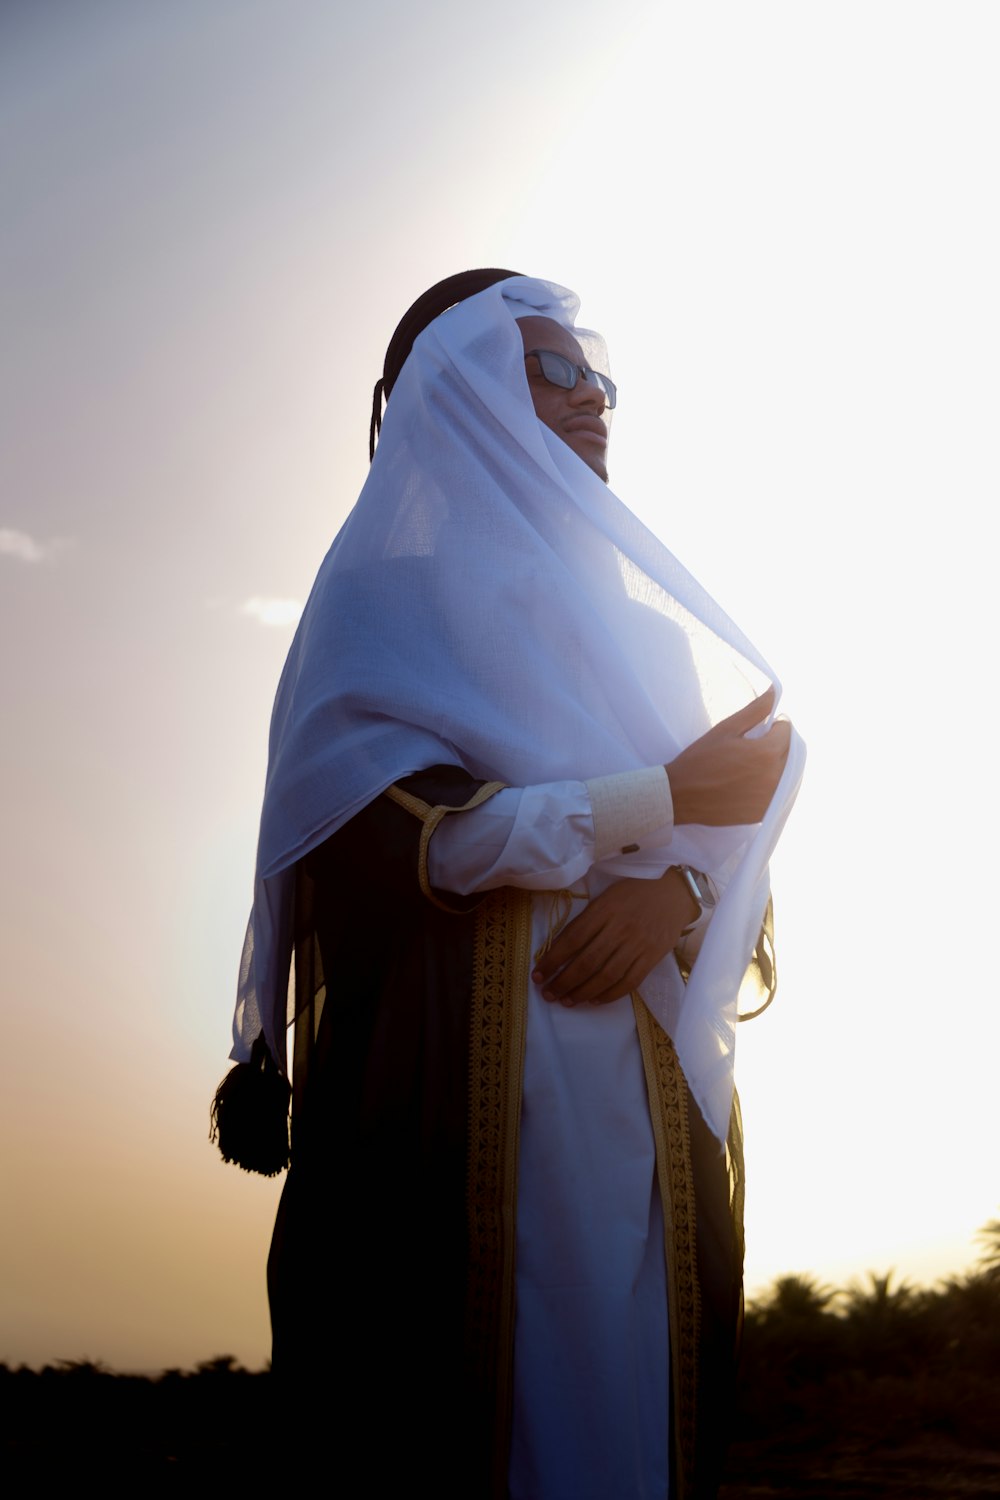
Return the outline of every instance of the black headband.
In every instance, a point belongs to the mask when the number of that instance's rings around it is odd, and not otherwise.
[[[400,320],[390,340],[385,357],[382,378],[375,384],[370,432],[370,461],[374,455],[376,436],[381,426],[383,394],[387,401],[417,335],[447,309],[499,282],[521,274],[517,272],[495,268],[468,270],[451,276],[435,284],[417,299]]]

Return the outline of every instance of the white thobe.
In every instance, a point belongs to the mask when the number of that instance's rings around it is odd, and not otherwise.
[[[545,1000],[530,981],[519,1155],[513,1425],[509,1474],[510,1500],[663,1500],[668,1488],[669,1344],[662,1220],[644,1075],[631,1000],[569,1008]],[[610,810],[600,785],[571,782],[501,792],[475,810],[445,819],[430,843],[429,876],[435,886],[465,894],[509,884],[534,890],[532,952],[540,952],[557,917],[574,915],[611,880],[598,858],[648,837],[660,852],[642,860],[644,874],[662,874],[669,864],[670,805],[648,772],[645,786]],[[557,908],[552,891],[578,892]]]

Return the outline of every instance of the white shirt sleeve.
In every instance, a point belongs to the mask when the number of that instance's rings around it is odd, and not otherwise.
[[[428,876],[433,887],[464,895],[511,884],[528,890],[557,890],[573,885],[600,859],[640,852],[646,838],[661,846],[669,841],[673,825],[673,811],[668,778],[662,765],[587,782],[561,781],[522,789],[506,788],[475,809],[446,816],[431,838],[428,854]]]

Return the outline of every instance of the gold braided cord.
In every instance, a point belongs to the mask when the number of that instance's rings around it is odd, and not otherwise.
[[[574,901],[588,900],[587,892],[582,890],[561,889],[551,893],[548,905],[548,924],[545,938],[533,955],[534,964],[545,954],[568,921]]]
[[[738,1003],[754,1004],[755,1008],[738,1012],[737,1021],[742,1022],[753,1020],[762,1014],[774,1000],[777,988],[777,976],[773,921],[773,902],[769,896],[764,918],[751,961],[741,984]]]
[[[423,823],[418,849],[418,878],[421,892],[432,904],[449,913],[465,913],[469,908],[452,906],[441,899],[431,886],[428,873],[428,856],[431,837],[447,814],[469,811],[477,807],[504,788],[505,784],[498,781],[491,781],[483,784],[467,802],[457,807],[442,805],[432,806],[394,784],[386,789],[385,795]]]
[[[402,789],[395,783],[385,789],[384,795],[423,822],[430,816],[433,810],[430,804]]]
[[[730,1209],[739,1267],[742,1267],[745,1255],[744,1213],[745,1207],[745,1180],[744,1141],[741,1108],[738,1095],[735,1090],[726,1147],[726,1158],[729,1177]]]

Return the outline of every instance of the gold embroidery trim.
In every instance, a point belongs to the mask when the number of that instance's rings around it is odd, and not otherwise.
[[[429,879],[427,865],[430,841],[433,834],[445,816],[449,814],[470,811],[483,803],[505,787],[505,783],[494,781],[485,783],[464,805],[457,807],[438,805],[434,807],[393,784],[384,793],[398,805],[418,818],[423,823],[418,850],[418,879],[421,892],[432,904],[450,913],[465,913],[467,909],[448,905],[433,891]]]
[[[654,1020],[638,992],[633,992],[632,999],[645,1076],[656,1151],[657,1171],[663,1213],[671,1360],[671,1385],[677,1453],[676,1476],[680,1500],[694,1495],[698,1372],[701,1311],[697,1256],[697,1223],[686,1083],[671,1039]]]
[[[506,887],[489,892],[477,911],[470,1021],[469,1121],[467,1151],[467,1217],[468,1251],[466,1337],[470,1376],[493,1408],[485,1414],[492,1439],[490,1494],[506,1498],[513,1397],[513,1362],[515,1305],[517,1174],[531,940],[531,899],[528,892]]]

